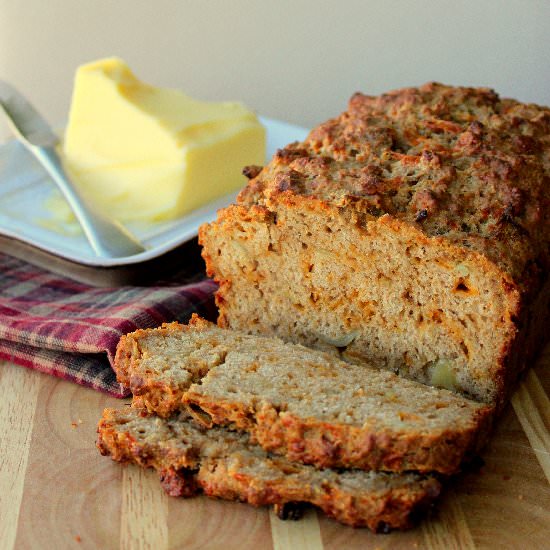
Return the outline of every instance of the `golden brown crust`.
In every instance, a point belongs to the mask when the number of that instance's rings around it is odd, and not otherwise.
[[[372,429],[347,424],[323,422],[315,418],[303,418],[288,412],[281,412],[270,403],[263,403],[258,410],[252,410],[242,403],[221,399],[211,400],[208,395],[195,393],[191,390],[184,394],[182,402],[194,419],[209,428],[215,425],[227,426],[248,432],[253,440],[267,451],[284,456],[289,460],[313,465],[320,468],[354,468],[366,470],[401,472],[405,471],[436,472],[448,475],[459,472],[462,463],[474,457],[485,443],[492,425],[493,408],[486,407],[476,410],[469,428],[457,431],[452,425],[448,430],[438,433],[425,433]]]
[[[139,345],[140,340],[149,336],[151,329],[139,329],[131,333],[122,336],[117,346],[115,357],[115,365],[117,381],[125,387],[130,389],[133,393],[140,388],[140,381],[136,379],[132,380],[135,365],[141,360],[142,354]],[[179,331],[184,330],[184,325],[177,322],[171,323],[163,323],[162,326],[154,330],[166,335]]]
[[[140,368],[144,356],[140,347],[140,341],[149,337],[152,329],[140,329],[121,337],[116,350],[114,365],[117,381],[133,393],[133,405],[138,408],[146,409],[163,417],[167,417],[179,408],[183,394],[188,385],[169,384],[150,376]],[[187,326],[177,322],[163,323],[161,327],[154,329],[157,334],[166,337],[192,329],[201,331],[210,328],[213,324],[194,313]]]
[[[216,476],[198,474],[198,484],[206,495],[229,500],[238,500],[256,506],[275,505],[282,502],[307,502],[319,508],[328,516],[345,525],[356,527],[366,527],[375,532],[388,532],[393,529],[403,530],[413,527],[417,516],[424,514],[439,494],[440,488],[433,478],[413,492],[408,488],[404,490],[387,492],[384,496],[364,494],[357,498],[338,486],[328,487],[313,494],[307,489],[286,478],[273,483],[258,484],[256,476],[226,470],[218,464]]]
[[[417,228],[429,236],[440,236],[456,245],[480,252],[505,271],[524,289],[538,290],[539,276],[550,268],[550,225],[548,183],[550,175],[550,108],[500,98],[492,89],[453,87],[435,83],[429,83],[418,88],[407,88],[373,97],[358,93],[351,98],[347,111],[313,129],[303,142],[290,145],[277,152],[273,159],[244,189],[239,199],[242,204],[267,204],[297,196],[320,200],[333,205],[360,210],[376,217],[388,214]]]
[[[319,508],[327,515],[344,524],[356,527],[367,527],[374,531],[409,528],[437,497],[442,486],[435,478],[411,474],[400,476],[393,474],[320,472],[309,466],[290,463],[284,459],[271,457],[260,450],[246,444],[234,445],[211,456],[200,446],[211,437],[216,437],[218,445],[229,432],[220,429],[202,432],[181,420],[164,421],[156,420],[154,429],[144,416],[142,425],[135,422],[139,411],[120,411],[106,408],[98,427],[98,447],[101,453],[119,462],[128,462],[157,469],[163,487],[170,495],[188,497],[201,492],[213,497],[246,502],[254,506],[273,505],[280,507],[290,503],[309,503]],[[160,442],[154,440],[148,431],[166,428],[169,422],[171,431],[180,433],[177,437],[165,438]]]
[[[294,294],[312,295],[314,304],[282,299],[275,287],[264,282],[284,270],[300,273],[300,265],[287,260],[291,239],[305,247],[315,247],[315,240],[302,240],[306,231],[316,233],[332,220],[345,220],[349,228],[348,243],[367,238],[371,228],[385,225],[398,231],[402,241],[435,250],[451,259],[454,266],[466,261],[475,271],[475,275],[494,282],[495,291],[506,304],[475,319],[485,344],[474,349],[464,340],[458,343],[466,350],[450,353],[459,373],[468,372],[458,390],[477,399],[503,407],[516,379],[548,337],[543,328],[533,324],[532,318],[543,318],[549,312],[550,232],[550,108],[500,98],[493,90],[428,84],[417,88],[408,88],[373,97],[357,94],[351,98],[347,111],[315,128],[303,142],[283,147],[263,170],[253,177],[239,196],[238,204],[219,213],[218,221],[202,228],[200,237],[208,272],[220,285],[216,298],[220,311],[218,325],[259,333],[271,331],[288,340],[314,345],[323,326],[337,332],[345,321],[355,327],[369,325],[370,313],[355,319],[345,313],[340,320],[327,321],[327,311],[320,313],[321,321],[311,325],[307,319],[320,311],[329,283],[312,288],[307,273],[300,279],[289,277]],[[423,349],[416,359],[392,342],[373,351],[365,341],[347,356],[371,361],[427,383],[434,350]],[[261,266],[247,271],[248,287],[226,271],[230,262],[213,254],[218,242],[236,242],[245,245],[249,263],[256,261]],[[277,251],[284,243],[284,263],[262,262],[267,254],[254,244],[258,227],[269,235],[268,246]],[[309,215],[307,229],[285,228],[281,219],[291,212],[316,214],[318,223]],[[254,290],[264,309],[274,312],[270,321],[259,320],[261,307],[239,306]],[[456,311],[441,310],[449,339],[461,339],[462,326],[447,321]],[[284,313],[295,308],[305,313],[284,327]],[[408,292],[397,284],[392,299],[398,304]],[[415,312],[429,329],[438,329],[423,312]],[[461,323],[470,329],[471,313],[465,311]],[[375,249],[379,231],[371,231]],[[404,250],[387,250],[388,254],[403,254]],[[369,254],[361,257],[366,266]],[[241,223],[242,231],[233,231]]]

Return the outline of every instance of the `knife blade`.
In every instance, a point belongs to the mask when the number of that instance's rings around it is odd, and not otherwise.
[[[27,142],[31,145],[42,147],[54,147],[59,142],[59,138],[53,131],[48,123],[29,101],[16,90],[13,86],[0,79],[0,105],[6,113],[8,120],[11,129],[18,138]]]
[[[122,225],[116,220],[109,218],[100,210],[74,185],[66,171],[56,149],[59,139],[42,116],[23,95],[7,82],[0,80],[0,110],[4,111],[10,127],[17,138],[40,163],[57,185],[67,200],[81,226],[86,237],[96,255],[108,258],[138,255],[146,250],[143,244]]]

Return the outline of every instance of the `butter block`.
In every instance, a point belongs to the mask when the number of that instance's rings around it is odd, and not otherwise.
[[[62,154],[67,171],[86,195],[111,216],[122,221],[143,220],[164,220],[179,217],[213,200],[237,190],[246,183],[241,169],[248,164],[265,164],[265,130],[253,112],[238,102],[213,103],[195,100],[177,90],[158,88],[139,81],[122,59],[110,58],[83,65],[77,70],[69,119],[62,150]]]

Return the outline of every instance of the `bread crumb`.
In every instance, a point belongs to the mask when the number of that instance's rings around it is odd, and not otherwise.
[[[78,425],[77,422],[73,421],[72,423],[71,421],[71,425],[74,430]]]

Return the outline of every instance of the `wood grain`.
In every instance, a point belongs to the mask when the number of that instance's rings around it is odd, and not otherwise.
[[[95,447],[97,412],[108,406],[120,405],[121,401],[52,377],[35,372],[28,372],[40,385],[37,397],[28,462],[16,540],[12,548],[21,549],[51,548],[56,549],[73,548],[106,549],[119,548],[120,514],[122,468],[117,468],[108,460],[98,460],[99,453]],[[9,366],[15,370],[21,367]]]
[[[0,365],[0,393],[2,397],[0,401],[0,421],[2,425],[0,429],[0,542],[8,548],[12,548],[15,541],[30,446],[31,434],[36,406],[36,400],[41,380],[31,372],[23,369],[13,368],[5,363]]]
[[[121,524],[120,533],[120,550],[167,550],[169,546],[167,522],[168,510],[168,497],[160,488],[157,474],[152,471],[146,471],[140,468],[132,466],[123,466]]]
[[[168,525],[170,541],[170,549],[201,550],[205,549],[220,550],[230,550],[234,548],[241,550],[267,550],[272,549],[271,534],[268,511],[264,508],[254,508],[244,504],[211,499],[201,496],[188,499],[169,498],[169,506]]]
[[[291,548],[297,548],[305,550],[322,550],[323,546],[317,514],[316,510],[309,510],[300,521],[283,521],[279,519],[272,509],[270,513],[271,530],[274,550],[285,550]]]
[[[474,549],[475,545],[460,501],[453,489],[447,491],[440,504],[437,516],[432,517],[430,521],[423,522],[421,526],[421,530],[423,537],[423,547],[429,550],[434,550],[442,548],[450,550],[465,550]]]
[[[530,371],[512,398],[512,404],[517,415],[549,483],[550,483],[550,400],[544,391],[535,371]]]
[[[349,529],[311,510],[301,522],[282,522],[266,509],[198,497],[187,499],[170,498],[163,493],[156,475],[131,466],[121,466],[99,455],[95,447],[96,425],[103,407],[120,406],[122,402],[73,384],[5,363],[0,365],[0,387],[3,396],[0,405],[0,549],[78,548],[186,550],[341,549],[477,549],[512,548],[547,549],[550,538],[550,482],[548,465],[550,433],[550,347],[535,369],[528,374],[498,424],[493,437],[482,455],[485,464],[478,470],[466,472],[451,481],[431,516],[417,528],[407,532],[376,535],[364,529]]]

